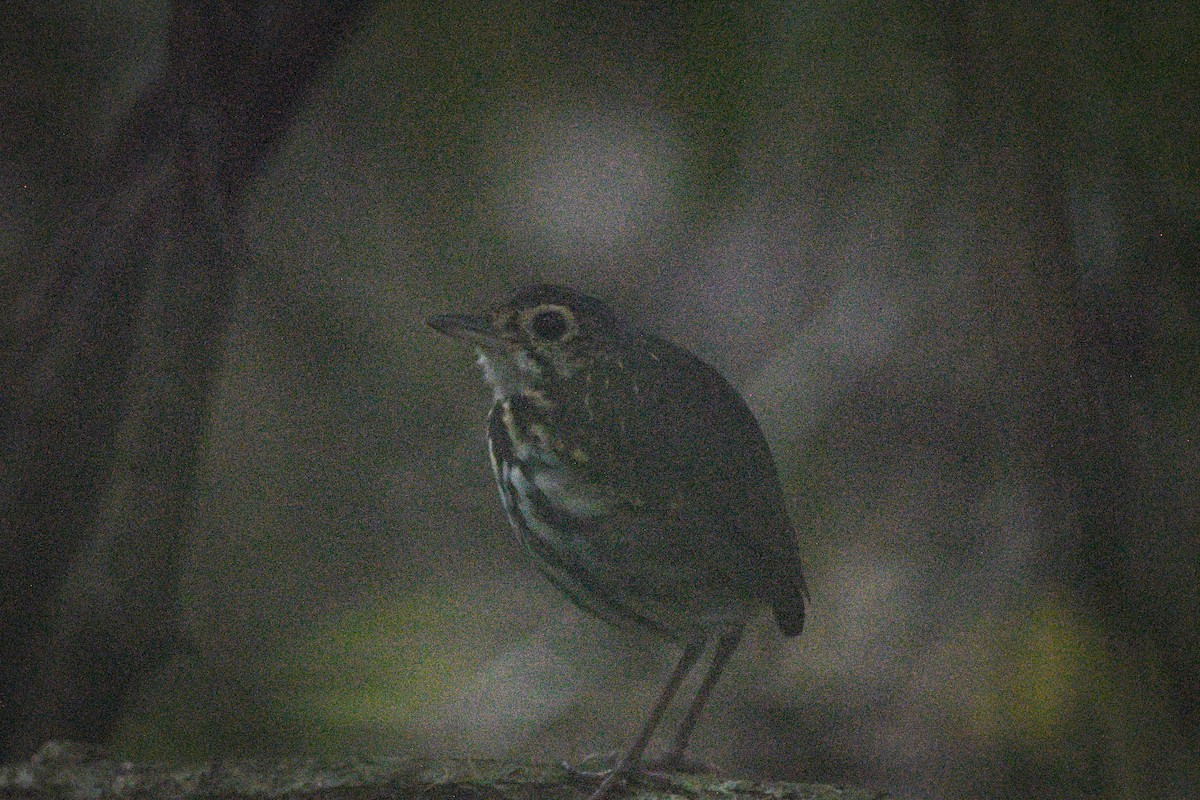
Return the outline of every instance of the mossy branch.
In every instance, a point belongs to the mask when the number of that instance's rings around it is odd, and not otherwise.
[[[560,765],[551,766],[492,759],[440,759],[362,758],[338,762],[229,760],[190,767],[132,763],[113,759],[95,747],[67,742],[47,742],[28,761],[0,766],[0,798],[75,798],[93,800],[121,798],[189,800],[193,798],[304,798],[308,800],[379,798],[441,800],[583,800],[595,784]],[[823,784],[803,784],[735,779],[722,776],[682,774],[639,778],[615,796],[632,800],[661,800],[679,798],[735,800],[882,800],[882,793]]]

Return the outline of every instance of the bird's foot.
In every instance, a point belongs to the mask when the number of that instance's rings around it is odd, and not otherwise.
[[[563,761],[563,769],[572,777],[586,781],[601,781],[587,800],[604,800],[619,786],[627,784],[635,777],[645,779],[653,783],[668,786],[673,784],[673,776],[679,773],[700,774],[713,771],[711,767],[703,762],[678,754],[668,754],[636,764],[621,763],[616,753],[592,754],[575,765]]]
[[[629,778],[633,776],[637,770],[635,765],[628,764],[618,758],[616,753],[601,753],[585,758],[578,764],[563,763],[563,768],[567,774],[585,781],[600,781],[600,785],[588,796],[588,800],[603,800],[617,787],[629,782]]]
[[[604,800],[618,787],[627,783],[636,774],[641,772],[637,764],[626,763],[615,753],[592,754],[575,766],[565,762],[561,765],[570,776],[589,782],[599,780],[599,784],[587,800]]]

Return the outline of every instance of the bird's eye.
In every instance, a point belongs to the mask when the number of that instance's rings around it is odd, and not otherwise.
[[[547,305],[538,306],[524,315],[523,323],[526,330],[539,340],[551,342],[564,342],[570,339],[579,331],[574,316],[569,309],[559,305]]]
[[[533,317],[530,323],[530,329],[540,338],[548,340],[558,340],[566,331],[568,326],[565,318],[561,313],[554,311],[544,311]]]

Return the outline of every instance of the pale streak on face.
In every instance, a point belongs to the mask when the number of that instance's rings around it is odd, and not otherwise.
[[[492,387],[495,401],[513,396],[533,387],[542,374],[541,367],[525,351],[518,351],[513,358],[505,354],[490,353],[479,347],[477,363],[483,370],[485,381]]]

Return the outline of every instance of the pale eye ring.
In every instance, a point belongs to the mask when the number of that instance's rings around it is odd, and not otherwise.
[[[562,343],[570,340],[578,334],[579,328],[573,312],[563,305],[546,303],[521,312],[521,327],[533,337],[541,341]]]

